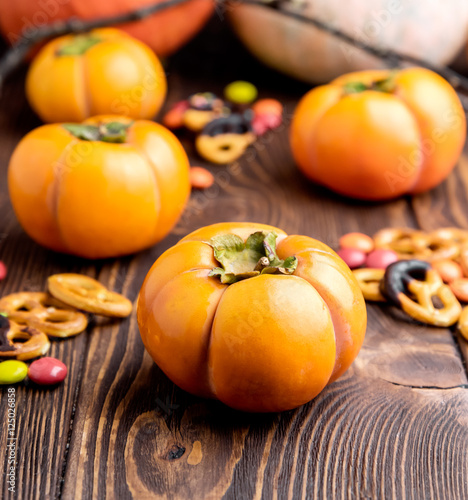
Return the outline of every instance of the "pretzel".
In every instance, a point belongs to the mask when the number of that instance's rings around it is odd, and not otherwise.
[[[46,293],[38,292],[22,292],[9,295],[0,299],[0,311],[6,313],[11,320],[23,325],[28,325],[50,336],[64,338],[76,335],[80,333],[86,329],[88,321],[85,315],[71,308],[50,295]]]
[[[384,276],[385,270],[381,269],[365,268],[361,268],[353,271],[365,299],[371,301],[385,302],[386,300],[380,290],[380,283]]]
[[[459,254],[459,245],[454,241],[436,234],[427,234],[421,231],[408,228],[406,229],[389,228],[381,230],[374,235],[374,242],[376,248],[390,249],[396,252],[400,260],[413,259],[429,261],[456,258]],[[443,232],[439,234],[446,236]]]
[[[113,317],[127,317],[132,312],[132,303],[125,297],[117,293],[110,291],[99,282],[87,276],[76,274],[59,274],[48,277],[48,287],[51,294],[66,304],[87,312]]]
[[[458,322],[458,329],[464,338],[468,341],[468,306],[465,306],[463,309]]]
[[[29,360],[45,354],[50,349],[50,343],[46,334],[30,326],[20,325],[0,314],[0,358],[15,358],[19,360]],[[15,342],[15,340],[20,340],[23,342]]]
[[[400,307],[409,315],[419,321],[437,326],[447,327],[453,325],[460,316],[462,308],[449,286],[445,285],[437,272],[433,270],[428,262],[416,260],[407,260],[393,263],[387,269],[382,284],[382,292],[391,302]],[[442,304],[442,308],[435,308],[433,301],[434,296],[438,298]]]
[[[445,228],[440,228],[431,232],[429,236],[435,240],[440,240],[449,241],[456,244],[461,245],[468,244],[468,231],[463,229],[452,227],[447,227]]]
[[[461,267],[464,275],[466,277],[468,277],[468,244],[463,244],[465,245],[461,245],[460,250],[459,256],[457,260]]]

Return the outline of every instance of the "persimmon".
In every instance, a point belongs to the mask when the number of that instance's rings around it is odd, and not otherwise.
[[[255,412],[270,412],[288,410],[308,402],[346,371],[357,355],[363,341],[367,321],[365,303],[357,282],[347,265],[327,245],[307,236],[289,236],[281,230],[267,225],[251,223],[221,223],[202,228],[190,234],[159,257],[150,270],[143,284],[138,300],[138,322],[143,343],[154,360],[170,379],[183,389],[196,395],[218,399],[233,408]]]
[[[162,65],[151,49],[138,40],[115,28],[100,28],[84,34],[62,36],[51,41],[42,49],[32,63],[27,76],[26,85],[26,95],[32,107],[44,122],[78,122],[95,115],[104,114],[118,114],[137,119],[146,119],[153,118],[163,104],[167,86],[165,74]]]
[[[443,181],[453,169],[462,151],[466,136],[466,119],[460,100],[450,84],[434,72],[421,68],[410,68],[399,71],[382,70],[357,72],[342,76],[329,84],[315,88],[305,95],[299,103],[293,118],[290,137],[293,155],[300,169],[312,180],[346,196],[370,200],[382,200],[394,198],[404,194],[417,194],[433,188]]]
[[[185,151],[176,137],[162,125],[149,121],[134,121],[120,116],[102,116],[90,119],[81,124],[53,124],[41,126],[25,136],[14,151],[9,165],[8,176],[10,198],[17,217],[26,232],[37,242],[53,250],[89,258],[104,258],[130,254],[153,245],[166,236],[180,217],[190,193],[189,164]]]

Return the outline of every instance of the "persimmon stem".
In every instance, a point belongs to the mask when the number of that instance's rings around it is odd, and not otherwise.
[[[125,143],[127,136],[127,129],[131,126],[132,122],[128,123],[114,122],[105,123],[96,125],[78,124],[64,124],[61,126],[77,138],[88,141],[97,141],[113,143]]]
[[[220,235],[211,239],[208,243],[212,246],[215,259],[220,263],[221,267],[217,267],[211,270],[209,276],[218,277],[222,283],[229,284],[264,274],[292,274],[297,266],[297,258],[293,256],[281,261],[276,252],[276,234],[272,232],[265,232],[259,231],[250,235],[245,242],[238,235],[230,234]]]

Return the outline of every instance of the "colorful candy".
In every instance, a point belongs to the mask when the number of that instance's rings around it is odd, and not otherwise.
[[[16,360],[8,360],[0,363],[0,385],[14,384],[23,381],[26,377],[28,373],[28,366],[24,362]]]
[[[190,170],[190,179],[192,188],[197,189],[206,189],[210,187],[214,184],[214,176],[206,169],[202,167],[192,167]]]
[[[360,250],[353,248],[341,248],[337,253],[351,269],[355,269],[361,267],[365,263],[366,259],[366,254]]]
[[[445,283],[449,283],[453,281],[463,277],[463,272],[461,266],[456,262],[452,260],[446,259],[436,261],[432,262],[432,267],[438,272],[442,279]]]
[[[31,381],[39,385],[54,385],[63,381],[66,377],[67,373],[67,369],[66,365],[57,359],[50,357],[44,357],[33,362],[29,367],[28,376]]]
[[[453,281],[449,283],[451,289],[454,294],[460,302],[468,303],[468,278],[461,278]]]
[[[383,249],[377,249],[368,254],[365,264],[367,268],[381,269],[385,269],[391,264],[399,260],[397,255],[395,251],[391,250]]]
[[[1,260],[0,263],[0,281],[6,278],[7,274],[7,269],[5,265]]]
[[[274,99],[260,99],[253,104],[251,108],[256,115],[272,115],[281,116],[283,112],[283,106],[278,100]]]
[[[342,248],[350,248],[357,249],[363,252],[368,253],[374,250],[374,243],[373,239],[369,236],[365,234],[357,232],[353,232],[343,235],[339,240],[339,246]]]
[[[224,90],[224,95],[226,99],[236,104],[249,104],[253,102],[257,98],[258,92],[256,87],[251,83],[246,81],[242,81],[238,80],[240,81],[235,81],[226,86]]]
[[[165,114],[162,120],[163,125],[170,129],[175,130],[183,127],[184,123],[184,114],[189,107],[188,101],[184,100],[177,103]]]

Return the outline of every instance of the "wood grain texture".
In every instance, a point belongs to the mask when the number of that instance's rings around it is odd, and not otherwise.
[[[348,373],[306,406],[283,414],[253,415],[233,411],[219,403],[193,397],[174,386],[145,353],[134,315],[123,321],[94,320],[85,333],[66,341],[53,341],[51,355],[63,360],[70,369],[66,383],[46,391],[22,385],[16,387],[18,452],[17,494],[9,495],[4,475],[0,489],[2,498],[46,498],[277,499],[295,498],[342,499],[468,499],[468,416],[467,343],[450,331],[409,322],[390,307],[369,305],[369,329],[360,355]],[[357,230],[372,234],[384,226],[436,227],[453,224],[468,228],[468,160],[464,158],[454,174],[440,188],[419,197],[378,204],[352,202],[308,183],[294,166],[288,146],[287,126],[257,142],[239,162],[227,167],[209,167],[217,181],[208,191],[194,193],[178,226],[164,242],[138,255],[117,260],[90,262],[49,252],[32,242],[20,229],[10,207],[5,183],[8,159],[19,137],[38,124],[25,102],[22,87],[24,75],[19,75],[5,87],[0,102],[0,257],[9,266],[9,278],[0,283],[0,295],[20,290],[42,290],[49,274],[66,271],[87,273],[135,301],[146,272],[154,260],[178,239],[199,226],[221,221],[258,221],[280,226],[290,233],[308,234],[336,247],[340,234]],[[226,32],[225,24],[215,19],[208,31],[169,62],[169,104],[200,90],[221,90],[225,83],[238,78],[250,79],[260,86],[262,95],[279,97],[286,103],[287,117],[306,88],[257,65]],[[6,388],[1,388],[0,417],[6,419]],[[6,450],[6,427],[0,426],[0,450]],[[185,141],[194,163],[205,165],[194,155],[189,141]],[[2,456],[3,470],[6,465],[6,452]]]

